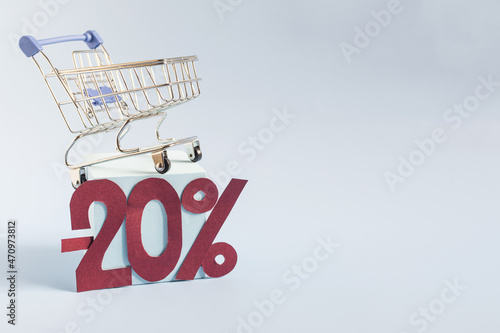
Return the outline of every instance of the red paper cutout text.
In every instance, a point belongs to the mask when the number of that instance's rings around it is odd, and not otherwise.
[[[168,276],[175,267],[180,257],[182,246],[182,231],[181,208],[180,200],[176,191],[168,182],[163,179],[157,178],[150,178],[142,181],[137,184],[132,191],[129,197],[128,202],[126,224],[127,244],[128,258],[135,272],[141,277],[149,282],[153,282],[161,280]],[[152,200],[157,200],[161,202],[167,214],[168,222],[168,240],[166,249],[159,257],[153,257],[148,254],[144,248],[142,241],[141,227],[143,211],[147,203]]]
[[[193,280],[197,272],[209,250],[215,238],[228,216],[233,207],[246,184],[248,180],[232,179],[220,197],[218,201],[204,225],[190,250],[177,274],[176,279],[181,280]]]
[[[125,195],[119,186],[113,182],[108,180],[92,180],[84,183],[75,191],[71,199],[70,206],[72,230],[91,229],[88,217],[88,211],[92,203],[96,202],[101,202],[106,206],[107,212],[106,218],[100,231],[82,259],[76,271],[77,292],[99,289],[118,287],[132,284],[131,275],[131,268],[127,267],[110,270],[102,270],[102,264],[103,258],[106,251],[115,235],[118,231],[125,218],[127,201]]]
[[[78,237],[80,238],[64,239],[62,240],[61,245],[61,251],[62,253],[83,250],[87,250],[90,246],[92,243],[94,239],[94,237]]]
[[[233,247],[228,244],[223,242],[219,242],[211,245],[203,260],[202,265],[204,272],[209,276],[214,278],[221,277],[226,275],[233,270],[236,265],[237,261],[237,254]],[[220,255],[224,257],[224,262],[220,264],[216,262],[216,257]]]
[[[67,252],[88,249],[76,270],[77,292],[125,286],[132,284],[132,268],[142,278],[150,282],[161,281],[170,274],[178,263],[182,248],[182,233],[181,204],[190,213],[201,214],[212,210],[176,275],[176,280],[193,280],[201,266],[209,277],[221,277],[232,271],[237,263],[237,253],[231,245],[224,242],[212,244],[246,184],[248,180],[232,179],[220,197],[216,185],[207,178],[196,179],[187,185],[182,194],[182,202],[175,190],[165,179],[151,178],[139,182],[133,189],[128,198],[117,184],[109,180],[93,180],[83,183],[73,194],[70,204],[72,230],[91,229],[88,213],[91,203],[100,202],[106,206],[107,212],[105,220],[95,240],[91,237],[82,237],[62,240],[61,252]],[[144,208],[151,200],[158,200],[163,206],[168,218],[168,240],[166,249],[160,256],[152,257],[146,251],[142,242],[141,227]],[[109,270],[102,270],[103,256],[125,219],[126,227],[127,251],[129,263],[133,266]],[[201,191],[205,197],[199,201],[194,198],[195,194]],[[219,256],[225,257],[220,265],[215,259]]]
[[[217,186],[210,180],[206,178],[201,178],[194,180],[187,185],[182,194],[182,204],[184,208],[188,211],[192,213],[199,214],[207,212],[211,210],[215,205],[217,201],[218,197],[218,193]],[[195,200],[194,195],[201,191],[204,195],[204,198],[200,200]]]

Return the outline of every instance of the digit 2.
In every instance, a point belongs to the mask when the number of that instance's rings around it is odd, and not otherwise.
[[[127,200],[126,196],[119,186],[113,182],[108,180],[92,180],[84,183],[75,191],[71,199],[70,206],[72,230],[91,229],[88,217],[88,210],[93,202],[101,202],[106,206],[107,212],[106,218],[100,231],[82,259],[76,271],[77,292],[118,287],[132,285],[132,276],[130,267],[108,270],[102,270],[102,263],[104,255],[112,240],[115,236],[123,222],[125,218],[127,209]]]

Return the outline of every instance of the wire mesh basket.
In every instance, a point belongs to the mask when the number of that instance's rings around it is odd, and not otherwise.
[[[77,135],[66,150],[65,161],[70,170],[73,187],[77,187],[86,180],[85,168],[90,165],[138,154],[151,153],[156,171],[164,174],[171,167],[167,155],[167,148],[179,145],[185,145],[191,160],[196,163],[202,156],[198,138],[192,137],[178,140],[172,139],[162,139],[158,131],[165,118],[167,109],[191,100],[200,95],[199,80],[195,68],[196,56],[161,59],[117,64],[113,64],[103,45],[103,41],[95,31],[90,30],[82,35],[67,36],[38,40],[31,36],[23,36],[19,43],[21,49],[27,57],[31,57],[39,69],[70,132]],[[69,152],[78,140],[85,136],[108,131],[117,130],[115,145],[119,154],[72,166],[68,161]],[[133,121],[155,116],[161,117],[155,129],[157,144],[153,146],[129,149],[123,148],[120,142],[126,133],[129,124]],[[60,43],[70,41],[84,41],[90,49],[72,52],[74,69],[58,70],[42,50],[44,45]]]

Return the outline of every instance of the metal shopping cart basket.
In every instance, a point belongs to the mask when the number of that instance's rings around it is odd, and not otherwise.
[[[73,186],[77,187],[86,180],[85,168],[91,165],[138,154],[151,153],[156,171],[163,174],[169,170],[170,164],[167,154],[167,148],[184,144],[190,159],[194,162],[200,161],[202,155],[198,138],[192,137],[178,140],[161,138],[159,130],[166,116],[166,109],[188,101],[198,96],[200,92],[198,78],[193,64],[198,58],[193,56],[117,64],[113,64],[103,45],[101,37],[94,31],[89,30],[82,35],[66,36],[38,40],[31,36],[23,36],[19,42],[20,48],[27,57],[31,57],[39,69],[53,97],[70,132],[76,135],[65,152],[65,163],[69,167]],[[68,160],[69,153],[78,140],[85,136],[117,130],[115,144],[118,154],[104,158],[98,159],[75,165],[71,165]],[[121,140],[127,132],[129,124],[133,121],[155,116],[161,117],[155,129],[158,144],[147,147],[127,149],[121,145]],[[74,51],[72,55],[74,65],[74,69],[58,70],[42,50],[42,46],[70,41],[84,41],[90,50]]]

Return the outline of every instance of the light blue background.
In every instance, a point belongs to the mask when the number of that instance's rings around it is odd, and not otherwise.
[[[492,94],[455,130],[442,118],[449,108],[475,93],[479,75],[500,81],[499,5],[498,1],[401,0],[402,10],[348,63],[339,45],[354,42],[356,26],[362,28],[373,19],[371,12],[387,8],[389,1],[232,0],[232,9],[219,16],[212,0],[174,1],[118,1],[72,0],[60,6],[46,24],[39,24],[35,36],[41,38],[98,30],[115,63],[197,54],[202,93],[198,99],[173,109],[165,131],[179,137],[199,135],[204,157],[200,163],[214,178],[223,171],[250,180],[217,239],[234,245],[240,258],[234,271],[222,279],[138,286],[120,289],[111,300],[99,292],[74,293],[74,271],[83,253],[60,254],[60,239],[79,236],[70,230],[69,203],[72,192],[68,177],[59,172],[65,146],[72,139],[33,63],[10,45],[9,36],[20,34],[24,24],[43,10],[38,1],[3,1],[0,15],[1,79],[2,102],[0,136],[2,144],[0,221],[19,219],[19,258],[20,270],[19,327],[12,329],[1,319],[2,332],[63,332],[68,322],[75,322],[82,332],[136,331],[159,332],[237,332],[240,317],[245,321],[274,290],[282,291],[285,298],[254,332],[417,332],[423,325],[409,322],[420,307],[437,306],[447,281],[457,280],[468,288],[427,325],[425,332],[497,332],[500,326],[497,310],[500,305],[500,212],[498,208],[500,176],[499,92]],[[406,159],[418,148],[414,141],[428,139],[436,128],[444,129],[447,139],[392,192],[385,179],[386,172],[397,172],[400,156]],[[320,239],[329,236],[341,246],[302,280],[295,291],[286,279],[294,265],[310,262]],[[46,48],[59,64],[70,59],[63,47]],[[137,128],[138,142],[153,134],[151,124]],[[285,122],[272,119],[284,110],[296,117]],[[251,150],[251,143],[260,133],[267,143]],[[101,306],[92,312],[86,302],[99,296]],[[0,279],[0,304],[6,301],[4,279]],[[91,152],[104,151],[110,146],[89,144]],[[272,141],[268,131],[275,124]]]

